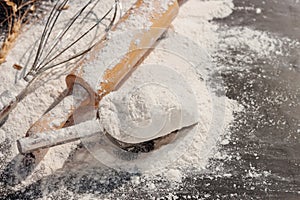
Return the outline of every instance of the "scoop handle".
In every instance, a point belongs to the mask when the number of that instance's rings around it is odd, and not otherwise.
[[[99,121],[95,119],[95,120],[86,121],[76,125],[61,129],[57,130],[41,132],[41,133],[31,135],[31,136],[20,139],[17,142],[17,146],[20,153],[24,154],[32,152],[39,149],[43,149],[78,140],[85,137],[89,137],[102,132]]]

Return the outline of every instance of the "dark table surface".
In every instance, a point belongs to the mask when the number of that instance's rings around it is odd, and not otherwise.
[[[241,60],[232,60],[236,52],[228,49],[228,57],[223,61],[229,65],[239,65],[243,68],[224,70],[221,75],[227,88],[226,96],[246,106],[245,110],[237,115],[231,130],[232,134],[232,140],[229,144],[222,147],[222,150],[233,156],[231,160],[212,160],[212,171],[215,175],[215,167],[221,165],[224,169],[222,173],[231,173],[231,177],[221,176],[210,179],[208,174],[201,175],[198,180],[187,179],[186,189],[190,191],[196,191],[202,194],[209,193],[212,199],[220,198],[231,199],[300,199],[300,97],[300,47],[290,48],[287,43],[284,47],[288,53],[284,56],[278,56],[276,60],[263,60],[253,58],[251,62],[246,63]],[[280,1],[276,0],[250,0],[246,1],[234,0],[235,7],[261,8],[262,14],[257,14],[255,9],[237,9],[228,17],[216,22],[232,27],[236,26],[249,27],[256,30],[267,31],[279,37],[287,37],[298,40],[300,39],[300,2],[293,0]],[[234,49],[240,53],[246,55],[247,51]]]

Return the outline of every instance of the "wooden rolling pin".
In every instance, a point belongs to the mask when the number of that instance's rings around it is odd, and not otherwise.
[[[69,89],[71,89],[75,82],[81,85],[89,91],[93,91],[101,97],[106,94],[115,89],[117,86],[136,65],[147,52],[149,49],[153,48],[156,42],[169,27],[177,15],[179,10],[178,4],[176,0],[160,0],[150,1],[153,3],[146,3],[142,0],[138,0],[134,5],[120,20],[112,29],[110,38],[106,36],[93,50],[89,56],[88,60],[78,66],[71,74],[66,77],[66,82]],[[107,66],[97,66],[100,70],[94,70],[95,66],[90,64],[94,60],[101,58],[101,53],[106,51],[110,51],[113,60],[115,56],[122,56],[122,59],[113,67],[106,69],[104,73],[102,73],[104,67],[109,67]],[[116,47],[110,44],[114,42],[114,37],[118,36],[119,32],[123,32],[122,35],[126,36],[130,35],[132,36],[122,38],[131,41],[129,45],[125,47],[126,55],[115,55],[114,52],[118,52],[111,48]],[[91,71],[99,74],[100,83],[90,79],[88,71]],[[132,27],[133,24],[142,25],[141,27],[137,26]],[[144,23],[136,20],[143,19]]]

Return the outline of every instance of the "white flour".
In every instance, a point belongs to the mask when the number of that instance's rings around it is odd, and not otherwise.
[[[156,121],[156,119],[163,120],[167,117],[169,123],[172,123],[171,112],[180,114],[180,105],[177,101],[176,97],[166,89],[153,84],[134,91],[137,92],[131,96],[127,105],[123,100],[124,100],[126,96],[119,96],[119,91],[115,92],[111,95],[106,96],[101,102],[100,109],[100,113],[101,124],[103,124],[108,133],[122,141],[126,142],[130,142],[137,143],[136,139],[143,139],[143,138],[151,140],[152,136],[148,135],[151,129],[150,124]],[[132,124],[135,127],[147,127],[145,131],[132,130],[128,123]],[[127,133],[133,134],[139,138],[134,138],[130,140],[125,138]],[[148,134],[144,136],[135,135],[132,131],[140,133]],[[111,116],[115,116],[117,118],[112,122]],[[114,102],[119,101],[113,99],[120,99],[119,103],[115,104]],[[155,113],[155,117],[152,116],[152,111],[156,112]],[[155,134],[156,137],[164,136]],[[154,125],[160,125],[160,122],[158,122]],[[169,116],[164,116],[166,112]],[[112,111],[111,115],[108,111]],[[124,106],[126,107],[124,110]],[[167,134],[171,132],[167,132]]]
[[[168,39],[162,41],[150,56],[145,60],[145,64],[150,63],[155,63],[160,66],[168,66],[184,77],[184,78],[181,82],[186,81],[191,87],[198,106],[195,106],[199,112],[197,125],[191,129],[179,131],[178,135],[183,134],[184,139],[179,137],[178,141],[174,142],[173,152],[169,154],[172,158],[161,159],[164,149],[160,155],[158,152],[156,161],[160,162],[153,166],[161,169],[160,173],[165,174],[167,178],[178,183],[185,175],[189,169],[200,171],[205,168],[208,158],[212,156],[216,143],[219,139],[221,135],[225,133],[227,125],[233,120],[232,112],[237,109],[235,102],[234,102],[222,97],[217,97],[209,91],[205,81],[198,76],[194,68],[184,61],[185,53],[182,53],[183,59],[178,57],[172,52],[168,52],[164,51],[169,46],[168,42],[173,43],[172,37],[175,41],[179,35],[170,33]],[[197,66],[201,68],[208,67],[213,67],[213,65],[207,56],[199,54],[197,59],[202,62]],[[205,77],[205,70],[199,70],[204,73],[200,75]],[[185,104],[188,104],[192,102],[186,101]],[[186,52],[186,54],[193,54],[190,52]],[[151,172],[155,174],[158,172]],[[183,108],[186,105],[182,105]]]
[[[117,91],[111,93],[102,99],[100,106],[100,120],[106,130],[114,137],[124,142],[135,143],[146,141],[163,136],[181,128],[190,126],[198,122],[199,115],[196,109],[197,105],[191,85],[185,81],[186,78],[182,74],[189,69],[181,65],[182,71],[176,72],[174,67],[165,67],[161,64],[147,64],[147,61],[141,65]],[[194,75],[191,72],[190,76]],[[155,59],[151,57],[151,60]]]
[[[294,42],[286,40],[282,41],[270,34],[252,30],[248,28],[233,28],[229,31],[224,31],[218,24],[208,21],[214,18],[222,18],[227,16],[232,12],[233,6],[231,0],[218,0],[212,1],[190,0],[180,8],[180,12],[173,24],[175,33],[170,32],[169,37],[162,41],[146,60],[143,64],[153,64],[166,65],[177,71],[185,78],[193,90],[197,101],[200,123],[193,129],[197,130],[191,135],[192,141],[187,136],[183,146],[176,146],[176,142],[169,146],[167,145],[161,148],[161,153],[172,148],[173,157],[176,161],[169,163],[164,163],[166,157],[159,157],[154,153],[149,156],[158,162],[149,163],[162,170],[153,174],[161,174],[171,182],[180,182],[190,171],[200,171],[205,169],[208,160],[216,150],[218,140],[222,144],[228,144],[228,138],[220,141],[222,134],[228,134],[227,128],[229,123],[233,120],[233,113],[237,108],[236,102],[231,101],[224,97],[217,97],[210,93],[206,84],[207,74],[200,72],[214,71],[216,67],[210,56],[217,54],[229,47],[234,48],[243,45],[260,56],[272,54],[284,55],[284,51],[279,49],[283,42]],[[64,88],[64,77],[54,77],[23,100],[12,113],[6,123],[0,130],[0,140],[7,138],[13,141],[24,136],[26,131],[43,113]],[[3,71],[0,75],[2,82],[0,86],[0,93],[14,84],[15,72],[11,67],[17,60],[21,60],[25,49],[32,45],[38,37],[39,31],[43,25],[36,24],[23,33],[18,43],[9,56],[7,63],[0,66]],[[41,164],[37,166],[34,173],[23,183],[27,184],[41,177],[54,173],[63,166],[75,144],[70,144],[51,148]],[[177,50],[185,51],[178,56],[158,49],[170,48],[171,44],[178,48],[176,41],[178,34],[186,37],[198,45],[203,51],[202,57],[198,58],[200,70],[196,68],[197,73],[180,67],[188,64],[182,59],[178,59],[183,55],[188,60],[188,56],[193,57],[194,51],[193,45],[188,42],[183,49],[174,49],[170,52],[178,53]],[[155,179],[162,180],[161,176],[155,178],[150,174],[146,174],[134,179],[131,183],[136,186],[147,180],[150,189],[156,189]],[[141,119],[145,122],[149,122],[147,112],[131,112],[133,118],[137,120]],[[156,93],[157,97],[149,96],[154,88],[149,88],[149,93],[143,93],[142,99],[150,98],[155,103],[158,97],[165,95]],[[100,199],[97,195],[80,194],[79,199]],[[73,1],[71,7],[80,7],[83,1]],[[167,101],[163,103],[165,107],[172,106],[178,107],[176,103],[169,105]],[[17,155],[17,151],[14,146],[11,151],[13,156]],[[103,6],[110,6],[112,1],[104,1]],[[89,155],[81,155],[80,159],[86,161]],[[62,111],[68,109],[71,105],[61,106]],[[142,83],[143,80],[135,79],[133,84]],[[126,0],[124,10],[131,4]],[[118,136],[118,130],[109,130]],[[145,110],[150,102],[144,102]],[[105,122],[115,125],[117,121]],[[130,104],[132,111],[136,105]],[[118,55],[106,55],[114,58]],[[111,126],[107,128],[115,128]]]
[[[147,59],[144,63],[167,64],[165,62],[185,78],[193,90],[196,97],[201,118],[201,123],[197,125],[197,132],[194,136],[192,144],[185,144],[189,147],[188,154],[183,154],[182,149],[178,149],[179,152],[174,152],[175,157],[178,158],[177,162],[172,164],[172,170],[168,173],[167,177],[177,177],[170,180],[179,180],[182,172],[177,171],[185,168],[194,167],[198,169],[204,168],[210,153],[215,146],[219,136],[223,130],[210,135],[208,130],[211,124],[212,112],[212,98],[206,87],[205,82],[198,77],[194,71],[186,68],[182,69],[180,65],[185,63],[173,55],[165,55],[164,52],[154,51]],[[207,22],[214,17],[223,17],[230,14],[230,9],[232,5],[230,1],[217,1],[205,2],[192,0],[183,6],[181,11],[174,23],[175,31],[190,38],[196,39],[194,42],[198,43],[202,48],[210,51],[214,46],[213,40],[216,36],[216,27]],[[16,139],[22,137],[31,124],[37,120],[64,88],[64,76],[58,79],[53,77],[54,80],[50,81],[25,98],[13,112],[5,125],[1,128],[12,141],[16,141]],[[15,55],[22,57],[23,53],[22,49],[27,48],[39,38],[37,30],[42,30],[43,24],[36,24],[21,36],[20,40],[25,42],[19,42],[9,56],[6,63],[1,67],[6,70],[5,83],[0,86],[2,91],[10,86],[13,82],[15,72],[11,69],[12,64],[18,60]],[[51,148],[42,162],[37,166],[35,171],[32,176],[33,180],[45,175],[53,173],[57,169],[61,168],[70,151],[73,149],[72,144],[65,145]],[[217,105],[220,109],[226,108],[226,123],[232,120],[231,113],[233,109],[232,103],[227,101],[223,104]],[[208,56],[204,53],[201,58],[201,67],[212,67]],[[193,50],[187,42],[186,51],[186,56],[193,55]],[[80,2],[77,4],[71,4],[71,8],[80,7]],[[173,41],[177,39],[170,35],[166,40]],[[161,49],[168,45],[163,41],[160,45]],[[105,5],[108,7],[112,4],[108,1]],[[32,181],[29,176],[28,183]],[[68,105],[64,110],[70,108]],[[13,153],[17,153],[16,148]],[[197,153],[202,150],[201,154]],[[164,102],[169,104],[169,101]],[[142,113],[135,113],[138,115]]]

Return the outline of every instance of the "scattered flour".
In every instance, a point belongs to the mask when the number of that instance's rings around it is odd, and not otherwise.
[[[185,107],[191,106],[193,110],[197,110],[199,114],[196,113],[198,125],[178,131],[176,139],[169,144],[147,154],[128,161],[126,158],[129,155],[124,154],[124,158],[119,158],[120,153],[117,149],[103,148],[89,148],[90,152],[99,160],[106,165],[113,168],[130,171],[136,168],[145,174],[160,175],[165,175],[166,178],[170,177],[169,170],[176,172],[180,170],[181,174],[176,174],[176,181],[180,175],[182,179],[187,174],[189,169],[200,171],[204,169],[208,160],[212,156],[215,147],[220,136],[226,132],[226,127],[233,119],[232,112],[237,109],[236,103],[224,97],[218,97],[214,94],[210,92],[204,77],[206,78],[207,68],[212,68],[213,66],[205,51],[201,51],[201,47],[194,46],[193,41],[183,39],[176,33],[169,33],[168,38],[160,43],[146,59],[141,66],[137,68],[123,85],[118,90],[107,95],[100,104],[100,116],[103,120],[104,127],[115,137],[122,141],[132,142],[135,138],[135,142],[142,142],[137,139],[149,139],[148,132],[139,131],[139,133],[145,135],[128,140],[128,135],[132,136],[132,132],[120,133],[120,131],[128,128],[119,124],[133,113],[132,121],[143,120],[141,121],[151,123],[153,119],[150,115],[143,115],[150,112],[138,112],[141,110],[147,111],[147,107],[157,105],[157,99],[166,109],[177,104],[179,95],[188,97],[186,100],[181,102],[181,110],[185,111]],[[130,98],[132,93],[135,89],[144,87],[145,85],[155,86],[150,91],[144,90],[147,95],[141,98],[141,94],[145,95],[145,93],[133,93],[138,94],[135,99]],[[169,91],[162,93],[158,92],[161,85],[166,85],[166,82],[171,76],[174,82],[167,87]],[[189,55],[197,55],[197,59],[193,57],[194,67],[190,62]],[[172,98],[165,102],[165,93],[170,93]],[[154,77],[158,77],[162,76],[165,80],[156,81]],[[186,85],[180,89],[176,85],[176,80],[181,85]],[[189,119],[187,115],[183,114],[183,119]],[[189,86],[191,95],[187,95],[185,91],[189,91]],[[196,47],[188,51],[186,50],[190,47]],[[175,118],[182,115],[176,113]],[[123,107],[129,109],[120,111]],[[169,181],[173,182],[175,179],[171,178]],[[148,100],[146,105],[144,99]],[[174,41],[178,42],[174,46]],[[126,126],[131,121],[127,121]],[[156,128],[158,124],[154,123]],[[193,54],[196,52],[201,54]],[[119,115],[114,117],[111,115]],[[152,91],[155,89],[156,93]],[[196,101],[194,105],[193,100]],[[123,114],[126,116],[119,116]],[[161,117],[158,119],[165,119]]]
[[[185,168],[193,167],[200,169],[204,168],[210,154],[215,146],[219,136],[224,129],[214,133],[209,131],[212,124],[212,119],[213,107],[217,106],[222,112],[226,110],[226,123],[232,120],[231,112],[234,110],[234,103],[227,100],[220,104],[214,105],[214,101],[212,95],[208,90],[204,80],[197,76],[195,69],[181,67],[188,64],[172,54],[167,55],[162,51],[155,50],[146,60],[145,64],[150,63],[158,65],[163,65],[172,66],[173,70],[182,75],[192,89],[196,99],[200,114],[200,122],[193,130],[194,134],[184,142],[192,142],[184,145],[180,149],[175,149],[173,162],[176,157],[176,162],[172,164],[167,162],[164,165],[164,160],[159,158],[158,154],[152,156],[157,162],[152,168],[170,165],[163,174],[167,171],[172,170],[177,182],[184,172],[174,173]],[[210,54],[214,47],[214,39],[217,38],[216,32],[216,25],[211,25],[208,20],[219,17],[224,17],[231,12],[232,3],[229,1],[211,1],[205,2],[192,0],[181,7],[182,10],[174,23],[176,33],[193,39],[195,43],[201,46],[203,53],[196,61],[203,60],[195,65],[200,64],[200,68],[213,68],[207,55]],[[58,79],[49,80],[45,85],[26,97],[22,103],[14,110],[6,124],[1,128],[13,142],[19,138],[22,137],[31,124],[37,120],[50,105],[55,97],[64,89],[63,76]],[[20,40],[27,41],[26,43],[18,43],[9,56],[7,61],[2,67],[7,71],[7,76],[5,76],[6,84],[1,85],[2,91],[10,86],[14,81],[15,73],[12,69],[12,64],[16,62],[16,56],[11,55],[19,55],[21,64],[25,64],[24,56],[31,56],[24,53],[23,49],[28,47],[39,38],[38,30],[42,30],[44,23],[31,25],[35,28],[30,28],[21,36]],[[62,167],[70,152],[77,143],[51,148],[42,162],[37,166],[33,175],[29,177],[27,184]],[[158,48],[166,49],[170,49],[176,40],[176,34],[170,33],[169,39],[163,40]],[[184,50],[188,50],[183,55],[188,60],[193,59],[194,51],[187,40]],[[64,103],[57,107],[62,109],[64,115],[66,109],[70,108],[69,103]],[[79,8],[82,4],[80,2],[71,4],[71,9]],[[130,113],[137,119],[141,113]],[[107,8],[112,5],[107,0],[104,7]],[[70,16],[73,10],[67,11],[65,18]],[[63,25],[63,20],[56,29],[60,30]],[[178,105],[172,103],[168,106],[178,107]],[[51,125],[55,126],[59,124],[57,120]],[[107,57],[112,56],[111,52],[108,52]],[[140,23],[147,22],[144,18]],[[166,61],[174,61],[170,63],[163,63]],[[144,28],[151,25],[144,24]],[[131,23],[136,25],[134,19]],[[16,147],[13,152],[17,154]],[[165,152],[168,148],[162,148]],[[203,32],[202,37],[198,37]],[[156,98],[152,101],[160,100]],[[166,103],[171,103],[168,101],[163,101]],[[199,9],[204,12],[198,12]],[[201,77],[205,75],[200,73]],[[175,94],[174,100],[177,98]],[[149,98],[145,95],[144,98]],[[182,54],[184,52],[177,52]],[[119,30],[120,32],[125,30]],[[161,92],[167,92],[162,90]]]
[[[167,170],[169,171],[165,173],[165,175],[167,178],[169,180],[173,182],[175,182],[180,183],[182,180],[182,172],[180,170],[172,169],[171,170]]]
[[[211,63],[210,57],[228,48],[234,48],[244,46],[260,56],[264,56],[273,53],[279,55],[285,55],[280,47],[286,42],[291,43],[295,42],[288,40],[279,40],[271,34],[246,28],[233,28],[224,30],[217,24],[209,21],[215,18],[222,18],[231,14],[233,7],[232,0],[212,0],[208,1],[190,0],[180,8],[180,12],[173,24],[175,33],[170,32],[168,37],[159,44],[158,48],[153,51],[143,64],[151,63],[165,65],[167,60],[167,65],[178,71],[191,85],[195,95],[200,116],[199,123],[195,128],[193,134],[181,134],[184,142],[182,146],[176,146],[176,141],[159,149],[159,154],[152,153],[149,157],[153,158],[153,163],[146,161],[147,165],[151,164],[162,169],[153,175],[161,174],[168,180],[172,182],[180,182],[190,170],[199,171],[205,168],[208,160],[215,151],[216,145],[222,134],[227,133],[227,126],[233,119],[232,112],[239,109],[236,102],[229,100],[225,97],[217,97],[210,93],[206,84],[206,79],[204,71],[212,71],[216,69],[215,63]],[[54,77],[27,97],[20,104],[11,114],[7,122],[0,130],[0,138],[1,142],[8,138],[13,141],[24,136],[26,131],[43,113],[64,88],[64,76],[58,78]],[[0,87],[0,93],[8,88],[15,82],[15,72],[11,66],[17,61],[26,66],[26,58],[33,58],[23,49],[27,49],[38,39],[44,23],[32,25],[27,31],[23,33],[19,41],[24,41],[17,44],[8,57],[7,63],[1,65],[3,72],[0,76],[3,81]],[[204,50],[201,59],[200,67],[204,72],[194,67],[191,71],[180,68],[186,64],[172,53],[167,54],[159,49],[168,49],[168,41],[176,42],[177,34],[189,38]],[[26,184],[52,173],[61,168],[76,144],[69,144],[50,149],[44,160],[35,170],[32,177],[23,183]],[[137,176],[131,179],[132,185],[138,185],[144,181],[148,181],[151,189],[156,187],[155,178],[148,174],[147,175]],[[186,55],[194,55],[194,49],[190,43],[185,43],[186,47],[182,47]],[[141,112],[133,112],[131,116],[137,120],[143,118],[147,122],[147,115]],[[80,8],[85,1],[73,1],[70,8]],[[171,149],[173,154],[161,158],[157,155]],[[103,8],[111,7],[111,1],[106,0],[103,4]],[[58,107],[64,110],[69,109],[69,104],[63,104]],[[131,4],[127,1],[123,3],[125,11]],[[11,151],[14,157],[18,154],[15,146]],[[170,161],[168,157],[173,157],[176,161],[164,163],[165,159]],[[81,194],[80,198],[94,198],[89,195]],[[228,144],[229,138],[221,140],[221,144]],[[58,31],[64,25],[63,21],[61,26],[57,26]],[[106,56],[116,57],[108,52]],[[83,161],[87,155],[81,155]],[[148,98],[146,93],[142,98]],[[140,21],[146,27],[150,25],[144,24]],[[68,12],[71,16],[72,11]],[[114,121],[110,123],[119,123]]]

